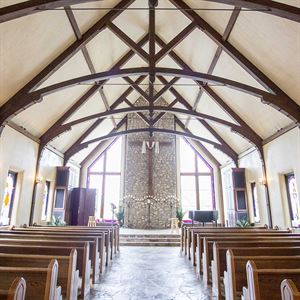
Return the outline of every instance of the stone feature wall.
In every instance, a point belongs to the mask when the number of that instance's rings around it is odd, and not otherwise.
[[[149,141],[150,137],[149,133],[139,133],[128,135],[126,139],[125,162],[124,197],[123,204],[125,216],[125,226],[132,228],[165,228],[169,226],[169,219],[176,216],[176,193],[177,189],[176,182],[177,173],[176,168],[176,139],[174,135],[168,134],[154,133],[153,141],[159,141],[159,153],[155,153],[154,149],[151,150],[147,149],[146,153],[142,153],[142,145],[143,141]],[[155,125],[156,128],[174,129],[174,116],[166,113]],[[140,117],[134,113],[128,116],[128,129],[142,128],[148,127]],[[134,104],[140,106],[149,105],[146,101],[141,98]],[[156,101],[155,105],[166,106],[167,104],[162,98]],[[153,174],[152,181],[149,182],[149,175]]]

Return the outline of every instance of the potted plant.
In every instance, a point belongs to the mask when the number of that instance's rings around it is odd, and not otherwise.
[[[236,226],[239,227],[251,227],[255,225],[252,223],[249,222],[251,221],[244,219],[240,219],[242,220],[238,220],[236,223]]]
[[[185,212],[183,212],[182,208],[178,208],[176,211],[176,217],[178,220],[178,224],[179,228],[181,228],[182,222]]]
[[[115,213],[117,219],[120,226],[121,227],[123,226],[124,222],[124,211],[125,210],[121,209],[117,212],[116,211],[116,215]]]

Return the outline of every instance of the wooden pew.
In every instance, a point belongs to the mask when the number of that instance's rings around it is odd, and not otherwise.
[[[197,245],[198,246],[194,249],[193,247],[193,251],[192,260],[194,261],[193,265],[198,265],[198,270],[201,274],[202,272],[201,267],[201,263],[203,248],[203,242],[204,238],[210,239],[213,238],[219,238],[242,237],[282,237],[300,237],[300,234],[296,234],[287,232],[276,231],[278,232],[271,231],[257,232],[248,231],[244,232],[237,231],[239,232],[233,232],[211,233],[196,233]],[[196,253],[196,249],[197,251],[197,256]]]
[[[282,281],[281,286],[281,290],[282,300],[300,300],[300,297],[299,286],[297,287],[293,281],[289,279],[286,279]]]
[[[11,284],[6,281],[0,281],[0,300],[25,300],[26,286],[26,282],[24,278],[22,277],[16,277],[11,283]]]
[[[296,285],[300,285],[300,269],[262,269],[257,268],[255,261],[248,261],[246,266],[247,274],[247,287],[243,287],[243,294],[242,296],[244,300],[266,300],[270,299],[275,300],[281,300],[281,291],[280,289],[281,283],[286,277],[292,280]]]
[[[300,256],[277,256],[265,255],[271,253],[272,255],[272,250],[271,250],[263,256],[237,256],[229,249],[227,252],[227,269],[224,273],[225,296],[226,300],[233,300],[240,299],[242,292],[243,286],[246,286],[247,282],[246,273],[246,263],[250,260],[255,262],[257,268],[262,269],[293,269],[297,268],[300,269]]]
[[[72,249],[72,250],[69,256],[62,256],[40,255],[9,254],[0,253],[0,267],[26,267],[43,268],[47,267],[52,259],[56,259],[59,265],[58,280],[58,285],[61,286],[62,291],[62,295],[68,300],[72,300],[77,299],[79,280],[79,272],[76,268],[77,253],[76,249]]]
[[[40,246],[34,245],[23,245],[17,244],[13,245],[7,244],[0,244],[0,253],[15,254],[27,254],[41,255],[62,256],[69,256],[73,248],[74,247],[62,246],[50,246],[44,245]],[[89,244],[90,243],[86,242],[83,247],[76,247],[77,253],[77,267],[79,271],[79,276],[81,276],[81,284],[79,293],[83,299],[90,291],[90,281],[91,263],[89,259]]]
[[[118,234],[119,236],[119,227],[117,226],[112,226],[110,223],[109,225],[92,227],[84,226],[65,226],[61,227],[45,226],[47,227],[37,226],[39,227],[34,226],[26,228],[27,229],[49,230],[53,230],[58,231],[58,230],[69,231],[81,231],[85,232],[87,231],[92,233],[93,232],[105,232],[108,234],[108,238],[110,245],[109,244],[110,253],[110,257],[112,260],[113,254],[113,249],[115,249],[115,254],[116,252],[118,247],[119,239]]]
[[[269,228],[265,226],[263,227],[247,227],[243,228],[239,227],[205,227],[194,225],[195,226],[189,225],[183,225],[183,230],[182,228],[183,236],[183,246],[185,254],[186,255],[188,254],[190,260],[190,250],[192,239],[192,234],[191,234],[193,231],[210,233],[208,232],[230,232],[237,231],[241,232],[252,231],[262,231],[269,230],[276,231],[272,229],[268,229]]]
[[[37,239],[29,238],[31,239],[4,239],[0,237],[0,244],[22,245],[26,245],[49,246],[54,246],[65,247],[63,246],[74,248],[76,249],[80,247],[84,247],[86,242],[82,241],[65,240]],[[91,276],[92,274],[92,283],[98,282],[99,278],[99,258],[100,256],[98,250],[98,243],[97,238],[92,242],[88,242],[90,247],[89,248],[89,258],[91,262],[92,271]]]
[[[221,296],[221,285],[223,277],[223,273],[225,282],[227,274],[226,272],[228,268],[227,263],[227,254],[228,246],[224,247],[221,247],[218,242],[215,242],[213,248],[213,260],[211,264],[212,274],[212,286],[214,295],[220,298]],[[245,248],[241,247],[235,248],[230,248],[230,252],[231,252],[236,256],[265,256],[267,252],[268,256],[299,256],[300,259],[300,247],[259,247],[261,248],[249,247]],[[241,272],[244,272],[244,282],[246,281],[246,277],[245,266]],[[237,286],[237,291],[241,293],[243,284],[242,286]]]
[[[213,259],[213,243],[219,241],[221,246],[229,248],[246,247],[300,247],[300,239],[296,240],[292,238],[288,237],[287,238],[281,237],[278,238],[274,237],[254,237],[250,238],[250,237],[245,238],[241,237],[231,237],[226,240],[226,238],[221,239],[215,238],[209,239],[204,237],[204,241],[203,258],[202,257],[203,265],[203,280],[208,283],[210,282],[209,270],[210,264]]]
[[[47,268],[36,268],[8,267],[0,267],[0,279],[1,285],[8,284],[16,277],[19,276],[26,278],[26,293],[25,300],[61,300],[60,287],[57,287],[58,265],[57,260],[51,260]]]
[[[99,278],[99,272],[102,273],[103,267],[102,269],[103,263],[103,239],[99,239],[98,236],[81,236],[57,235],[54,233],[49,233],[37,234],[33,233],[25,234],[21,233],[21,234],[14,232],[13,234],[7,233],[0,233],[0,241],[12,240],[14,243],[14,240],[34,240],[42,242],[47,242],[45,241],[53,242],[57,242],[61,243],[66,242],[70,245],[70,243],[82,242],[82,243],[86,242],[90,242],[90,252],[89,254],[93,269],[92,275],[93,283],[97,282]],[[76,245],[73,246],[76,247]]]
[[[231,230],[212,232],[200,232],[197,230],[192,230],[191,235],[191,244],[189,248],[190,258],[192,261],[193,265],[196,265],[196,257],[197,247],[203,248],[203,244],[202,239],[205,237],[213,237],[218,235],[222,235],[227,236],[232,234],[237,235],[235,234],[246,235],[273,235],[288,235],[286,234],[294,235],[288,230],[277,230],[245,229],[239,230],[241,229],[231,229]]]
[[[87,237],[85,236],[92,237],[90,236],[98,237],[101,243],[102,238],[103,239],[104,239],[103,243],[105,244],[105,251],[106,255],[105,262],[106,266],[108,266],[109,260],[109,254],[111,254],[111,241],[110,243],[111,235],[111,231],[107,229],[106,229],[99,231],[83,230],[68,229],[64,229],[64,227],[46,227],[46,229],[40,227],[18,228],[14,227],[10,232],[9,230],[10,233],[27,234],[45,234],[49,235],[51,234],[65,236],[65,235],[72,236],[76,236],[76,237],[80,236]],[[99,244],[98,248],[102,251],[103,247],[99,242]],[[5,231],[0,231],[0,233],[4,233],[5,235]],[[56,231],[55,228],[59,228]],[[92,228],[94,227],[90,227],[88,228]]]

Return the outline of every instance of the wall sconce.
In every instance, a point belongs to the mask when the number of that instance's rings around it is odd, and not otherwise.
[[[265,177],[261,177],[263,178],[259,178],[259,184],[265,186],[267,185],[267,181]]]
[[[39,174],[36,178],[36,183],[38,184],[43,182],[43,177],[40,175]]]

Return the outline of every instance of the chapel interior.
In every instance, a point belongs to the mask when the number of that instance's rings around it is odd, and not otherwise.
[[[129,300],[211,300],[300,300],[300,0],[0,0],[0,300],[74,300],[78,299]]]

